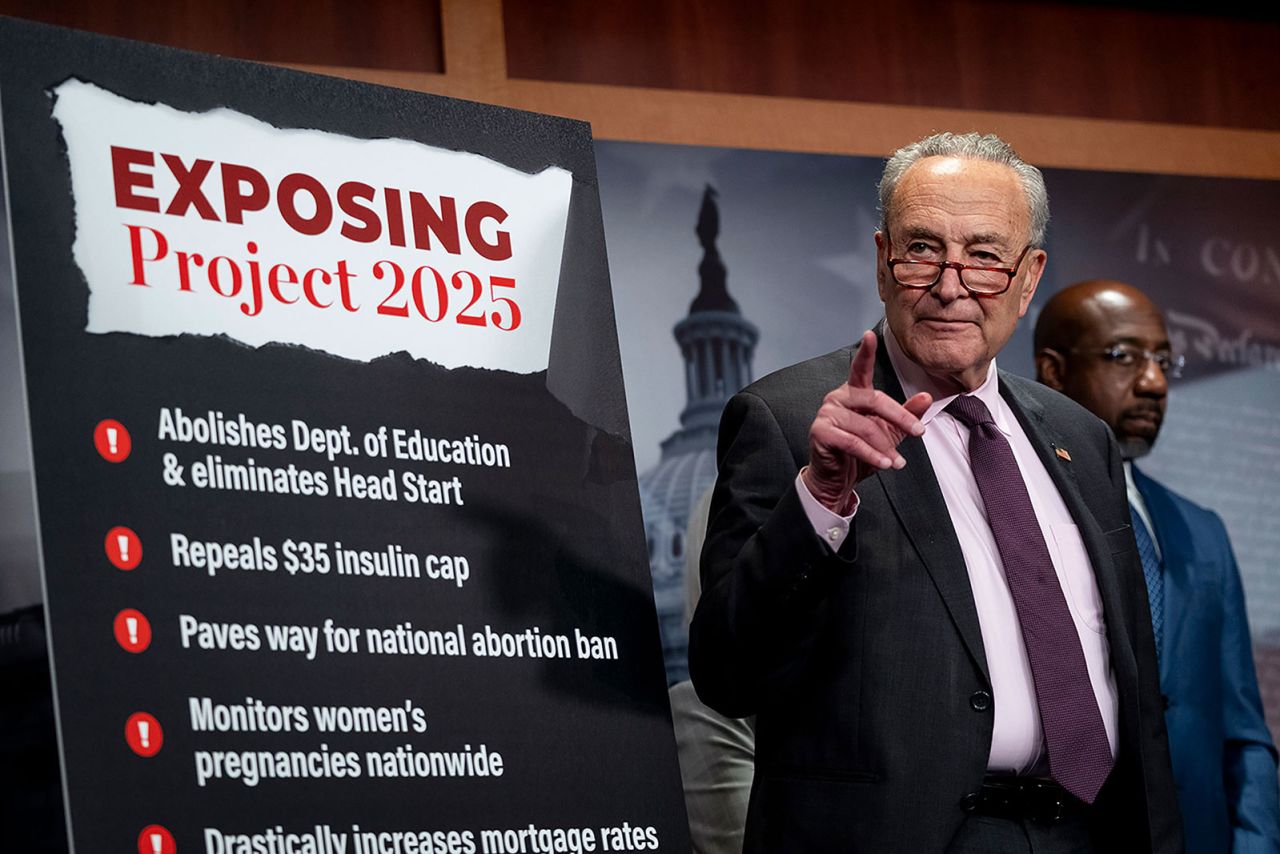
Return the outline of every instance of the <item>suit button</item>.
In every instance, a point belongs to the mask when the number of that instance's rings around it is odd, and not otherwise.
[[[1170,708],[1171,704],[1170,699],[1167,694],[1161,694],[1161,701],[1162,709],[1166,711]]]
[[[969,702],[972,709],[979,712],[987,711],[991,706],[992,697],[985,691],[979,690],[971,695]]]
[[[972,792],[967,794],[962,798],[960,803],[962,810],[970,813],[976,810],[980,801],[980,795],[976,792]]]

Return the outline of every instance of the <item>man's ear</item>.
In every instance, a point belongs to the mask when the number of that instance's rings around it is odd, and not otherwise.
[[[888,258],[890,250],[888,242],[883,232],[876,230],[874,237],[877,249],[877,260],[876,269],[878,294],[882,302],[886,302],[889,290],[885,273],[886,269],[885,262]]]
[[[1036,371],[1036,377],[1039,382],[1061,393],[1065,388],[1066,370],[1066,362],[1063,354],[1051,348],[1046,347],[1039,350],[1035,355]]]
[[[1024,284],[1019,297],[1019,318],[1024,316],[1029,308],[1046,265],[1047,253],[1041,249],[1036,249],[1030,253],[1030,257],[1025,262],[1026,270]]]

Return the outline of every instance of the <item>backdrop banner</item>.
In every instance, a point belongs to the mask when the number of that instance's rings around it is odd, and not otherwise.
[[[581,123],[0,19],[0,95],[10,263],[0,274],[16,297],[44,589],[70,839],[74,851],[347,853],[689,850],[644,546],[589,127]]]
[[[684,547],[691,511],[714,480],[715,425],[723,402],[749,379],[851,343],[884,315],[875,284],[876,185],[884,161],[875,158],[597,141],[596,149],[626,381],[632,421],[645,521],[669,681],[686,678],[685,585],[690,558]],[[1183,376],[1170,382],[1167,416],[1152,454],[1137,463],[1142,470],[1221,515],[1230,533],[1246,593],[1260,684],[1272,732],[1280,730],[1280,529],[1280,275],[1280,247],[1271,224],[1280,221],[1280,182],[1045,169],[1052,216],[1048,234],[1048,264],[1031,308],[997,361],[1001,368],[1034,377],[1032,333],[1041,305],[1066,285],[1093,278],[1121,279],[1142,289],[1165,311],[1172,345],[1187,358]],[[712,306],[702,296],[713,291],[725,294]]]

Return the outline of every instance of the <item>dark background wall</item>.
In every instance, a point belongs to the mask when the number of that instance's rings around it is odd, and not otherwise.
[[[449,22],[498,14],[504,38],[487,50],[501,53],[511,79],[758,95],[1280,131],[1274,93],[1280,90],[1280,6],[1232,2],[1141,3],[1021,2],[1014,0],[917,0],[903,3],[820,0],[393,0],[353,3],[336,0],[197,0],[167,5],[134,0],[0,0],[0,13],[259,61],[442,74],[496,58],[458,55],[446,64],[443,29]]]
[[[916,0],[912,2],[839,2],[835,0],[703,0],[691,3],[680,0],[530,0],[504,3],[509,73],[521,78],[968,109],[1280,130],[1280,110],[1268,107],[1280,82],[1280,27],[1275,20],[1244,17],[1229,4],[1202,5],[1204,12],[1079,3],[1021,2],[1014,0]]]
[[[433,72],[442,72],[439,3],[431,0],[378,0],[356,3],[337,0],[198,0],[170,3],[158,3],[123,0],[1,0],[0,14],[166,45],[266,62],[295,63]]]

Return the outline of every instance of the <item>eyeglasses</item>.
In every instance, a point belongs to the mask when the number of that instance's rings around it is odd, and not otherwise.
[[[1104,349],[1070,349],[1070,353],[1096,356],[1118,369],[1133,373],[1144,370],[1147,362],[1154,362],[1167,378],[1180,378],[1186,362],[1185,356],[1167,351],[1152,351],[1132,344],[1118,344]]]
[[[1029,243],[1019,255],[1012,267],[993,267],[963,264],[957,262],[894,258],[888,260],[886,264],[895,282],[902,287],[917,289],[928,289],[937,284],[946,268],[951,268],[957,271],[961,284],[973,295],[979,297],[993,297],[1004,293],[1009,289],[1021,263],[1032,247]]]

